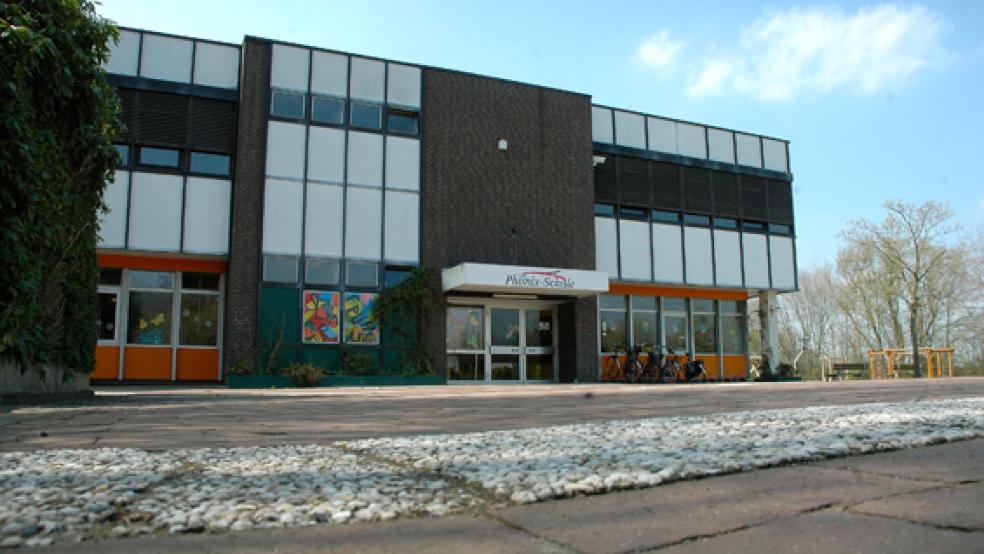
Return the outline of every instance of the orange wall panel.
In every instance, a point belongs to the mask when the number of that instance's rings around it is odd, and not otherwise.
[[[190,259],[186,257],[157,257],[138,255],[99,253],[97,257],[99,267],[124,268],[131,269],[165,271],[182,271],[212,273],[225,273],[227,266],[227,262],[223,260],[207,259]]]
[[[749,292],[742,290],[714,289],[708,289],[684,287],[669,287],[665,286],[633,283],[623,283],[611,282],[609,286],[608,294],[647,296],[660,296],[730,300],[742,301],[749,299]]]
[[[177,355],[176,380],[181,381],[219,381],[219,353],[218,348],[178,348]]]
[[[170,347],[138,347],[128,346],[124,353],[124,380],[153,380],[158,381],[171,380],[171,358],[172,352]]]
[[[705,368],[708,380],[716,380],[720,379],[720,375],[717,355],[715,354],[704,355],[698,354],[696,358],[703,361]]]
[[[723,357],[724,361],[724,374],[726,378],[746,378],[746,360],[744,355],[726,355]]]
[[[97,345],[95,351],[95,370],[90,374],[90,379],[97,380],[117,380],[119,376],[118,374],[119,364],[119,346],[101,346]]]

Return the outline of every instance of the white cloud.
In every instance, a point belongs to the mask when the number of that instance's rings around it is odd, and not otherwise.
[[[684,42],[672,38],[667,30],[662,31],[648,37],[639,44],[636,54],[637,59],[644,65],[655,68],[665,68],[671,65],[676,56],[682,51],[685,46]]]
[[[844,90],[863,95],[872,95],[891,87],[923,70],[942,64],[946,56],[942,45],[943,21],[923,6],[902,7],[890,4],[881,4],[849,14],[838,8],[796,8],[771,14],[752,23],[741,31],[739,43],[727,53],[708,56],[690,80],[687,90],[691,96],[704,96],[732,91],[765,101],[789,101],[800,95]]]

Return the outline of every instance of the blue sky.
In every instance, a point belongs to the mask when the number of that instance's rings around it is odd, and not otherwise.
[[[948,203],[964,229],[984,225],[984,1],[975,0],[925,3],[852,2],[796,4],[780,2],[645,2],[475,1],[381,2],[177,0],[166,1],[104,0],[97,11],[122,25],[239,43],[246,34],[501,77],[591,94],[598,103],[790,139],[800,267],[809,267],[835,259],[841,230],[855,218],[882,219],[881,204],[888,198],[917,204],[931,199]]]

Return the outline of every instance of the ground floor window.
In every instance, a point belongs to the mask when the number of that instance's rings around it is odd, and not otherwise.
[[[599,317],[601,349],[602,353],[610,353],[618,351],[624,351],[628,343],[626,319],[626,300],[624,296],[601,295],[599,299]]]
[[[663,298],[663,314],[664,344],[680,355],[689,351],[689,329],[687,313],[686,299],[682,298]]]
[[[695,353],[716,353],[717,349],[715,316],[715,301],[707,299],[692,299],[693,317],[694,347]]]
[[[476,381],[481,381],[485,379],[484,307],[458,307],[448,307],[446,314],[446,368],[449,380]]]
[[[128,328],[128,343],[146,345],[171,345],[171,339],[173,292],[135,290],[131,290],[129,295]]]
[[[720,301],[721,325],[721,335],[722,349],[724,354],[744,354],[746,350],[744,311],[744,303],[733,301]]]
[[[116,329],[117,323],[118,292],[114,292],[98,291],[98,307],[99,319],[97,320],[99,341],[110,341],[115,342],[117,339]]]

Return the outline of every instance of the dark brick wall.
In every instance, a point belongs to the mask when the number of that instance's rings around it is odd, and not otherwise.
[[[425,69],[423,74],[421,222],[421,264],[437,271],[467,261],[471,262],[588,269],[594,268],[592,148],[589,96],[448,71]],[[576,325],[562,320],[560,327],[562,374],[569,374],[572,363],[577,375],[596,365],[596,329],[584,326],[583,302],[574,307]],[[444,367],[444,326],[442,306],[429,333],[440,367]],[[498,138],[508,139],[508,151],[497,149]],[[573,311],[565,308],[560,314],[566,318]],[[590,345],[590,357],[582,344]]]
[[[271,60],[271,49],[269,43],[247,38],[244,47],[241,81],[241,100],[239,106],[239,126],[237,138],[236,175],[232,193],[231,234],[225,305],[224,360],[227,369],[236,362],[254,362],[258,337],[258,299],[261,268],[262,212],[266,150],[267,109]]]

